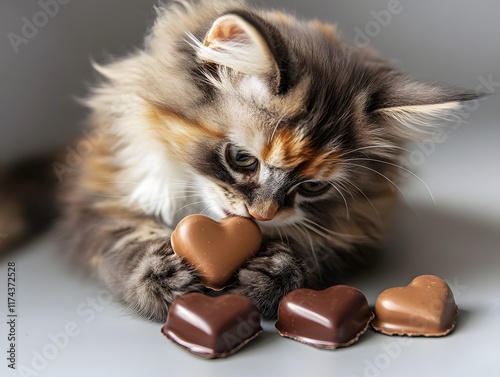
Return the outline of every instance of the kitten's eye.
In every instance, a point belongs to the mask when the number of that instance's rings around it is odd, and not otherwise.
[[[257,169],[259,162],[257,158],[233,145],[229,145],[227,151],[227,159],[230,164],[234,169],[239,170],[243,170],[253,172]]]
[[[322,194],[329,190],[331,186],[328,182],[305,182],[299,186],[299,192],[304,195],[307,196],[317,196]]]

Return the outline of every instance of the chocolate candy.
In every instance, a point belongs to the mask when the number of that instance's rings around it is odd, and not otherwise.
[[[262,239],[262,232],[256,223],[249,219],[238,217],[230,217],[217,222],[205,216],[199,215],[193,215],[187,217],[180,222],[170,238],[175,253],[195,268],[202,278],[202,282],[206,287],[216,290],[223,290],[233,277],[235,273],[243,264],[260,250]]]
[[[262,332],[260,313],[250,300],[240,295],[230,294],[214,298],[198,293],[192,293],[179,297],[171,306],[167,322],[161,331],[165,336],[191,353],[201,357],[209,359],[226,357],[234,353],[257,336]]]
[[[366,298],[358,289],[349,286],[339,285],[320,291],[305,289],[294,291],[285,296],[280,304],[278,314],[277,330],[281,335],[318,348],[331,350],[341,347],[349,346],[356,342],[362,334],[366,332],[369,324],[373,318],[373,314],[370,309]]]
[[[439,277],[428,275],[415,278],[407,287],[398,287],[385,290],[377,299],[375,309],[376,317],[372,325],[378,331],[388,335],[424,336],[429,337],[444,336],[451,332],[455,325],[458,312],[458,308],[455,302],[453,294],[447,283]]]

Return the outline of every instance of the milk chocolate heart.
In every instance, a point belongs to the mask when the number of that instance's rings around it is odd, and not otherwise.
[[[358,289],[340,284],[322,291],[317,291],[309,289],[302,289],[291,292],[280,303],[276,328],[281,335],[318,348],[331,350],[341,347],[346,347],[354,344],[367,329],[369,324],[373,318],[373,314],[370,309],[366,298]]]
[[[188,351],[198,356],[211,359],[225,357],[234,353],[257,336],[262,332],[260,314],[255,306],[250,300],[243,296],[231,294],[213,298],[205,296],[199,293],[192,293],[180,297],[171,305],[166,325],[162,329],[162,333],[171,340]]]
[[[428,337],[445,336],[454,328],[458,311],[452,291],[445,281],[436,276],[426,275],[415,278],[407,287],[398,287],[385,290],[377,299],[375,309],[376,317],[372,324],[376,331],[389,335],[427,336]]]
[[[249,219],[238,217],[230,217],[217,222],[205,216],[199,215],[193,215],[187,217],[180,222],[170,238],[174,252],[192,266],[202,276],[202,282],[206,287],[216,290],[223,290],[233,277],[235,273],[242,265],[259,251],[262,243],[262,232],[256,223]]]

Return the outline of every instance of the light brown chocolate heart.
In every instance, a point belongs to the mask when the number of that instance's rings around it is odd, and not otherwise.
[[[256,223],[249,219],[238,217],[229,217],[217,222],[203,215],[193,215],[187,217],[180,222],[171,237],[172,246],[176,254],[182,258],[196,270],[202,278],[202,282],[205,286],[214,290],[221,290],[225,288],[239,268],[259,251],[262,243],[262,232]]]
[[[398,287],[385,290],[377,299],[375,307],[376,319],[371,323],[376,330],[388,335],[401,335],[434,337],[447,335],[454,328],[458,311],[453,294],[447,283],[438,277],[430,275],[426,275],[415,278],[407,287]]]

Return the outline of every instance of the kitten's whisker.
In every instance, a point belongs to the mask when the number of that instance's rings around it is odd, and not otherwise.
[[[339,187],[341,187],[346,193],[350,195],[353,200],[355,199],[353,194],[348,189],[343,182],[339,181],[331,181],[339,185]]]
[[[316,223],[315,225],[305,222],[307,223],[301,223],[302,225],[314,233],[328,240],[332,240],[332,237],[336,237],[339,235],[325,233],[320,229],[316,229],[315,227]],[[342,236],[338,238],[344,238],[344,236]],[[306,220],[308,219],[304,219],[302,220]]]
[[[146,209],[151,210],[149,209],[154,209],[154,207],[162,204],[164,202],[161,200],[157,200],[153,201],[147,202],[140,204],[143,205]]]
[[[201,199],[201,196],[197,194],[192,194],[194,195],[187,195],[175,197],[170,197],[170,199],[173,199],[177,201],[180,201],[184,199]]]
[[[290,241],[286,230],[284,227],[281,227],[281,228],[283,231],[285,235],[286,241],[287,239],[287,244],[290,245]]]
[[[196,202],[190,203],[186,205],[181,207],[174,212],[174,216],[175,215],[182,210],[186,208],[188,208],[192,206],[205,203],[205,201],[200,201]]]
[[[291,225],[300,232],[300,237],[303,241],[308,243],[310,247],[311,253],[311,255],[314,251],[314,245],[312,239],[312,238],[309,233],[308,235],[307,229],[303,228],[301,222],[298,222]]]
[[[165,198],[172,198],[181,197],[184,195],[188,196],[193,197],[197,196],[200,197],[202,196],[199,189],[197,190],[180,190],[172,191],[171,194],[173,194],[172,196],[166,195]]]
[[[346,218],[349,222],[350,218],[350,215],[347,201],[344,195],[338,187],[332,182],[328,182],[342,197],[344,201],[346,209]]]
[[[349,161],[370,161],[378,163],[382,163],[391,166],[398,168],[406,172],[407,172],[416,178],[424,185],[430,196],[435,206],[437,206],[434,196],[432,192],[426,182],[420,177],[416,174],[410,170],[400,165],[380,160],[368,158],[357,158],[353,159],[346,160]]]
[[[304,221],[303,225],[317,234],[325,238],[330,239],[331,239],[331,236],[339,238],[350,239],[355,239],[353,240],[362,239],[363,237],[346,234],[335,232],[324,227],[310,219],[306,217],[301,220]],[[324,231],[326,233],[324,233],[320,231]],[[318,229],[315,228],[320,228]]]
[[[269,141],[271,142],[273,141],[275,137],[279,127],[282,123],[282,122],[285,117],[285,115],[282,115],[276,122],[276,126],[275,126],[272,134]]]
[[[200,214],[203,214],[208,210],[214,207],[216,208],[216,206],[212,203],[209,204],[209,205],[205,207],[201,212],[200,210]]]
[[[173,192],[193,191],[198,192],[200,192],[200,187],[195,186],[179,185],[169,186],[176,191]]]
[[[389,178],[380,172],[379,172],[374,169],[362,165],[345,162],[342,162],[341,164],[353,166],[366,169],[384,178],[385,179],[397,189],[400,194],[401,194],[405,201],[417,217],[420,218],[420,217],[403,192],[395,182],[394,182]]]
[[[311,250],[311,256],[313,257],[317,270],[320,279],[322,278],[322,274],[320,266],[319,261],[315,252],[314,245],[311,235],[304,229],[301,227],[304,226],[300,223],[296,224],[295,224],[300,231],[306,236],[306,241],[309,240],[309,242]]]
[[[369,203],[375,212],[380,224],[382,223],[382,219],[379,212],[373,203],[368,197],[357,185],[350,181],[346,181],[345,183],[350,185],[352,186],[361,193],[361,194]]]
[[[276,226],[276,229],[278,232],[280,239],[282,243],[284,242],[283,239],[280,229],[279,225],[277,228]]]
[[[341,158],[361,151],[375,149],[389,149],[387,150],[394,149],[404,151],[408,153],[412,153],[411,151],[405,148],[399,146],[387,144],[388,145],[373,146],[369,146],[356,149],[343,153],[340,157]]]

